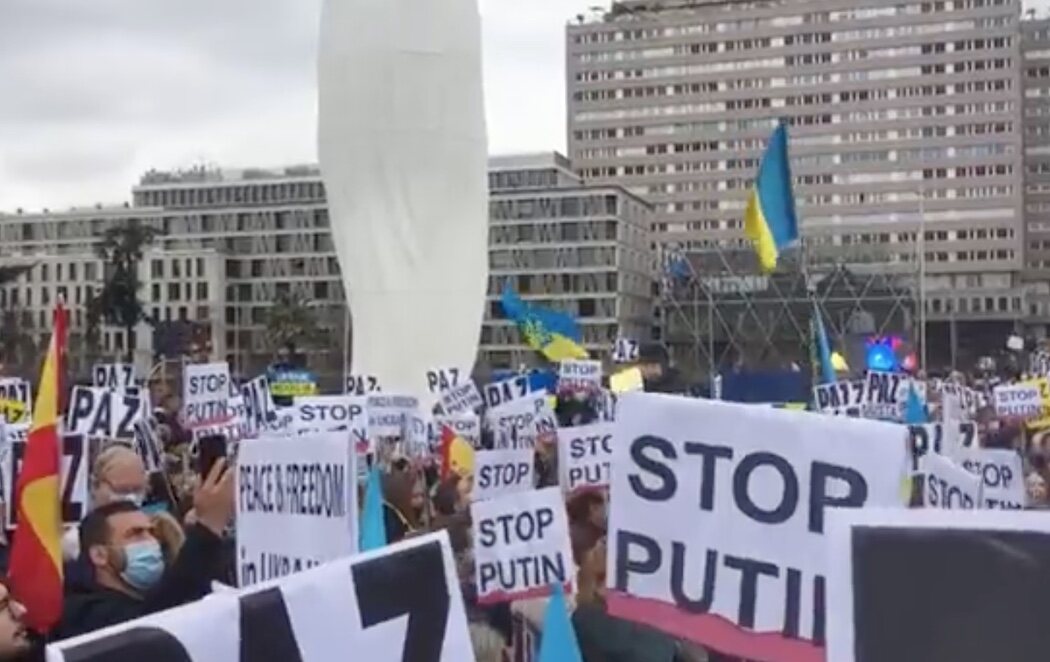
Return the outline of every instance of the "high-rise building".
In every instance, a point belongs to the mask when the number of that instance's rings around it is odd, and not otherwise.
[[[811,273],[835,264],[858,272],[901,273],[915,281],[915,298],[926,302],[929,366],[939,368],[1003,346],[1004,335],[1019,329],[1025,304],[1020,15],[1020,0],[812,0],[786,1],[627,0],[594,17],[581,16],[567,28],[569,156],[585,182],[619,184],[654,204],[654,234],[661,243],[678,245],[691,257],[719,254],[733,259],[696,261],[753,275],[753,264],[735,260],[747,251],[742,225],[746,198],[768,136],[778,118],[789,124],[798,210]],[[920,338],[920,313],[906,332]]]
[[[108,228],[134,221],[158,232],[139,265],[140,296],[155,328],[142,324],[134,331],[139,363],[146,363],[159,353],[173,358],[195,345],[217,359],[228,358],[239,375],[258,374],[272,360],[275,347],[267,332],[267,317],[276,300],[311,303],[326,340],[309,348],[309,362],[329,389],[341,383],[347,318],[344,291],[331,235],[322,179],[316,166],[301,166],[278,169],[221,170],[210,168],[146,173],[132,190],[133,204],[115,208],[91,207],[58,212],[0,214],[0,264],[33,266],[15,281],[0,286],[0,344],[10,350],[24,337],[39,351],[48,339],[51,306],[62,295],[71,309],[72,357],[88,356],[88,302],[103,284],[105,267],[94,251],[97,238]],[[608,351],[618,336],[647,340],[652,328],[653,261],[647,223],[648,205],[616,185],[582,186],[563,155],[548,154],[493,158],[490,179],[492,189],[489,298],[479,360],[483,367],[512,367],[533,361],[518,332],[501,319],[497,296],[508,279],[525,300],[562,309],[579,317],[586,345],[600,355]],[[129,343],[123,328],[102,325],[96,346],[102,357],[120,357]]]
[[[1024,212],[1026,236],[1026,270],[1029,283],[1028,318],[1039,325],[1033,325],[1045,336],[1046,326],[1050,321],[1050,19],[1023,20],[1021,38],[1023,66],[1024,159],[1025,175]]]

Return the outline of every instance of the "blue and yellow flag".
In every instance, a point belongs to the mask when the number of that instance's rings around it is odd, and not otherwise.
[[[553,310],[531,306],[524,302],[507,281],[502,294],[501,303],[505,316],[517,324],[527,344],[534,349],[541,352],[551,361],[559,361],[588,358],[588,353],[582,346],[582,334],[574,318],[568,314]]]
[[[798,230],[788,153],[788,140],[786,127],[780,122],[772,135],[761,163],[757,177],[750,193],[744,219],[745,235],[753,242],[762,270],[767,273],[775,270],[778,258],[785,248],[798,240]]]
[[[836,374],[832,359],[832,354],[830,350],[830,345],[826,330],[819,307],[814,299],[813,304],[814,326],[817,339],[818,360],[820,365],[821,375],[821,384],[834,383],[836,380]]]

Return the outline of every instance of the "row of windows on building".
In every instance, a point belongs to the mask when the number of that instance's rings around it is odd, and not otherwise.
[[[704,7],[707,21],[667,27],[621,27],[614,24],[604,30],[575,35],[573,42],[580,44],[595,43],[609,43],[679,37],[698,34],[718,34],[736,32],[753,32],[760,29],[782,28],[852,21],[860,21],[896,17],[907,17],[999,7],[1010,7],[1010,0],[956,0],[946,1],[915,3],[900,2],[890,6],[841,9],[763,18],[752,18],[722,19],[713,12],[719,9],[735,13],[759,8],[757,3],[734,3],[724,6]]]
[[[961,314],[984,313],[1016,313],[1021,311],[1021,297],[974,297],[932,298],[927,301],[927,310],[935,314],[949,314],[956,313]]]
[[[782,37],[765,39],[750,38],[738,40],[721,40],[704,44],[689,45],[684,49],[672,45],[660,46],[651,43],[615,48],[600,47],[593,49],[583,49],[575,54],[574,59],[581,64],[603,63],[672,58],[690,56],[698,54],[733,53],[747,53],[756,50],[789,46],[799,42],[786,43]],[[810,38],[813,44],[823,43],[836,44],[858,41],[882,41],[912,37],[924,37],[962,31],[982,31],[1008,27],[1017,21],[1008,15],[967,20],[944,21],[922,24],[906,24],[864,29],[855,29],[821,32],[819,36]],[[950,40],[953,44],[958,40]]]
[[[136,206],[177,208],[183,207],[230,206],[246,204],[259,204],[324,200],[325,196],[323,182],[319,181],[310,181],[274,183],[244,183],[199,187],[148,189],[135,191],[134,197]]]

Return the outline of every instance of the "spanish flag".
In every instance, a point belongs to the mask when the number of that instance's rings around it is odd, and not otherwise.
[[[474,449],[471,444],[458,435],[448,425],[442,425],[441,444],[441,478],[443,479],[448,476],[450,472],[454,472],[462,477],[473,474],[475,454]]]
[[[14,501],[18,517],[9,566],[9,577],[12,593],[27,609],[25,621],[30,628],[41,633],[47,633],[61,618],[63,597],[63,573],[61,547],[62,523],[60,491],[60,467],[61,449],[59,431],[59,403],[66,335],[66,316],[61,304],[55,309],[53,333],[41,375],[22,466],[16,483]]]
[[[745,235],[753,242],[762,270],[767,273],[775,270],[778,258],[785,248],[798,241],[798,230],[788,153],[788,139],[786,127],[780,122],[772,135],[760,165],[758,174],[750,193],[744,219]]]

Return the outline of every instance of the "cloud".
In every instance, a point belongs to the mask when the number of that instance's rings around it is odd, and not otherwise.
[[[315,160],[316,104],[316,56],[321,0],[3,0],[0,21],[0,209],[54,207],[126,200],[136,179],[145,169],[183,167],[203,160],[231,167],[305,162]],[[486,99],[491,151],[498,153],[565,148],[564,23],[595,0],[480,0],[485,42]]]

